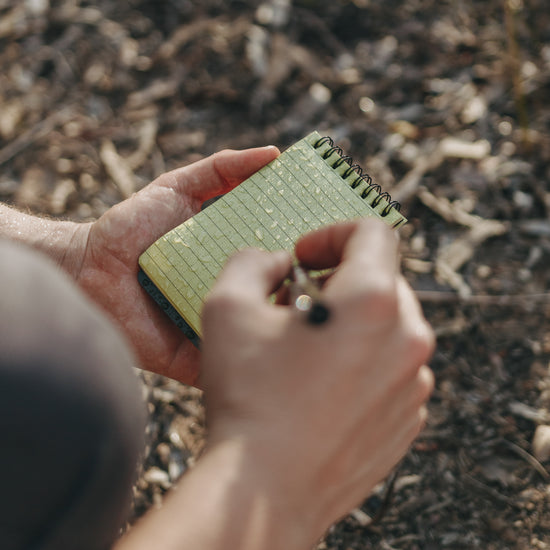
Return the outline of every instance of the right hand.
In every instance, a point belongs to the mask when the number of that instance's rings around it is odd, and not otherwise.
[[[202,385],[205,393],[210,450],[228,445],[242,449],[237,482],[253,484],[259,503],[269,507],[270,516],[285,522],[281,528],[299,534],[297,548],[312,544],[329,525],[358,505],[402,457],[426,420],[426,403],[433,386],[433,375],[425,364],[433,350],[434,337],[409,286],[398,272],[396,236],[382,222],[364,220],[327,227],[302,238],[295,249],[301,263],[310,268],[338,267],[321,290],[332,317],[322,326],[308,326],[290,307],[272,304],[268,298],[289,272],[290,256],[282,252],[243,251],[230,259],[207,300],[203,313]]]

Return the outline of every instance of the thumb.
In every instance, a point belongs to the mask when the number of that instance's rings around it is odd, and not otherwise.
[[[279,155],[279,150],[273,146],[267,146],[238,151],[232,150],[223,150],[188,166],[177,169],[162,176],[177,192],[198,200],[202,201],[227,192],[273,160]]]

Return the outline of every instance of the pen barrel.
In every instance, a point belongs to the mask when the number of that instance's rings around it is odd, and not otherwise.
[[[293,279],[290,290],[291,302],[294,308],[304,316],[308,324],[315,325],[322,324],[328,320],[330,316],[330,311],[324,302],[321,291],[315,282],[303,268],[296,264],[293,268]]]

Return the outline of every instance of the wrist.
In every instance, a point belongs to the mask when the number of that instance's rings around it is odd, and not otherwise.
[[[73,279],[77,280],[79,276],[85,255],[89,231],[91,224],[87,223],[83,224],[67,221],[45,220],[37,220],[38,230],[34,235],[26,241],[30,246],[50,257],[57,265],[70,275]]]
[[[198,469],[203,468],[201,474],[214,482],[213,492],[214,511],[227,510],[234,515],[231,519],[233,526],[233,543],[223,547],[237,548],[243,550],[308,550],[323,533],[311,528],[306,518],[310,510],[298,509],[289,493],[278,480],[281,474],[264,461],[263,450],[257,453],[242,441],[237,438],[221,442],[208,449],[197,465]]]
[[[226,440],[207,449],[194,468],[185,475],[160,509],[149,513],[120,541],[115,550],[144,550],[155,547],[165,550],[224,550],[228,548],[240,550],[309,550],[322,533],[314,533],[304,527],[303,518],[292,509],[285,505],[285,500],[272,487],[272,483],[254,461],[245,445],[238,440]]]
[[[50,254],[56,263],[74,279],[78,280],[82,267],[87,248],[89,233],[92,223],[87,223],[59,222],[59,226],[55,229],[58,234],[58,238],[53,241],[52,249]]]
[[[25,245],[43,253],[73,277],[77,279],[84,256],[90,224],[86,224],[42,218],[24,213],[12,208],[0,204],[0,236]]]

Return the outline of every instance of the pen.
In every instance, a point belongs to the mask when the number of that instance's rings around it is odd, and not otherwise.
[[[319,325],[324,323],[330,318],[330,310],[324,302],[322,298],[320,290],[316,282],[311,278],[306,270],[295,263],[292,270],[293,278],[290,284],[290,297],[292,306],[301,314],[305,317],[307,323],[313,325]]]

